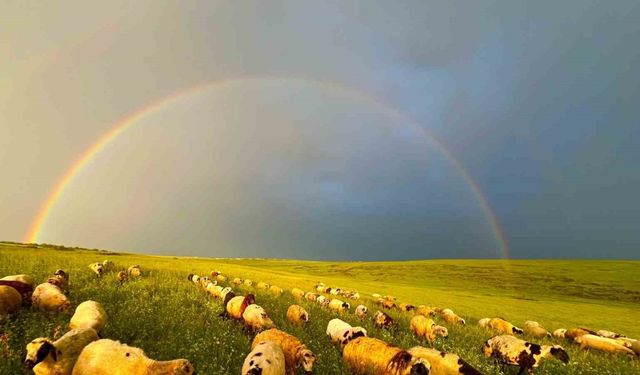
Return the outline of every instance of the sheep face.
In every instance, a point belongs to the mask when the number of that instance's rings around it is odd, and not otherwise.
[[[312,374],[313,367],[315,360],[315,355],[309,349],[301,347],[298,350],[297,356],[298,360],[297,366],[302,368],[306,374]]]
[[[448,336],[448,330],[447,328],[442,326],[437,325],[432,329],[434,329],[434,333],[443,337],[443,338],[447,338]]]
[[[38,338],[28,343],[26,349],[27,349],[27,353],[24,364],[27,368],[32,369],[36,365],[46,359],[46,358],[50,353],[55,362],[57,359],[57,355],[56,350],[54,346],[49,339],[45,338]]]
[[[101,277],[104,272],[104,266],[100,263],[94,263],[89,266],[94,273],[99,277]]]
[[[428,362],[424,361],[423,359],[419,359],[412,365],[410,375],[428,375],[430,371],[429,368]]]
[[[491,357],[493,353],[493,349],[488,340],[484,342],[482,350],[485,357]]]
[[[569,362],[569,358],[568,354],[561,346],[557,345],[553,345],[550,349],[550,353],[551,355],[564,363],[568,363]]]

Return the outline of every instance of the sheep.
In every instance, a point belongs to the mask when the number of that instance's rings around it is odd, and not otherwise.
[[[37,286],[32,295],[32,306],[39,310],[59,311],[59,312],[68,310],[71,306],[71,304],[68,298],[58,286],[48,283],[44,283]]]
[[[322,283],[315,285],[315,287],[317,292],[322,293],[323,293],[325,289],[325,285]]]
[[[245,286],[250,287],[253,285],[253,281],[249,279],[245,279],[243,283]]]
[[[549,358],[554,357],[565,363],[568,363],[569,357],[565,350],[559,345],[540,345],[522,340],[511,335],[507,334],[493,337],[486,341],[483,346],[483,352],[486,357],[494,357],[505,364],[516,365],[520,367],[520,372],[526,370],[530,373],[533,368],[537,368],[543,358]]]
[[[71,329],[88,328],[92,328],[99,334],[107,322],[107,313],[99,302],[89,300],[83,302],[78,305],[70,321],[69,328]]]
[[[332,299],[329,304],[329,308],[337,312],[344,312],[348,311],[350,307],[349,303],[344,302],[338,299]]]
[[[302,290],[298,288],[293,288],[291,291],[292,296],[297,300],[301,300],[305,295],[305,292]]]
[[[406,303],[402,303],[398,306],[401,311],[407,312],[416,310],[416,308],[414,305]]]
[[[168,361],[156,361],[147,357],[142,349],[128,346],[117,341],[106,339],[101,339],[88,344],[82,351],[73,369],[72,375],[124,375],[135,374],[158,375],[164,374],[179,375],[192,375],[195,369],[187,359],[179,359]]]
[[[366,316],[368,312],[368,308],[364,305],[361,304],[356,307],[355,311],[356,317],[357,315],[360,319],[364,319]]]
[[[375,313],[374,318],[374,326],[377,328],[387,328],[387,329],[391,327],[396,323],[394,321],[389,315],[379,310]]]
[[[72,371],[81,352],[85,346],[99,338],[96,331],[90,328],[80,328],[71,330],[54,342],[47,338],[42,337],[32,340],[26,347],[27,352],[24,364],[27,368],[32,369],[36,375],[71,375]]]
[[[302,368],[306,374],[312,373],[313,367],[315,360],[315,356],[312,351],[307,348],[299,339],[280,330],[274,329],[270,329],[257,335],[254,339],[252,345],[252,349],[256,348],[261,342],[270,341],[280,347],[284,355],[286,372],[287,375],[294,375],[297,368]]]
[[[128,277],[126,272],[124,271],[119,271],[116,275],[116,279],[120,284],[124,283],[127,279]]]
[[[33,290],[34,290],[33,286],[30,284],[15,280],[0,280],[0,286],[8,287],[14,289],[21,297],[21,303],[27,305],[31,303]]]
[[[310,292],[308,292],[304,294],[304,298],[309,301],[314,302],[315,302],[318,296],[316,293]]]
[[[580,349],[584,350],[589,349],[594,349],[603,351],[611,353],[624,353],[632,355],[635,355],[634,351],[614,339],[602,337],[595,335],[587,333],[588,334],[581,335],[575,338],[574,342],[580,345]]]
[[[416,314],[424,315],[425,316],[429,316],[432,310],[431,307],[424,305],[418,305],[415,311]]]
[[[198,284],[202,287],[204,288],[210,281],[210,280],[207,276],[203,276],[198,279]]]
[[[518,334],[522,335],[524,333],[523,330],[513,325],[509,322],[502,318],[498,317],[495,317],[490,319],[488,323],[488,328],[492,329],[500,333],[508,335]]]
[[[220,293],[220,298],[223,302],[223,306],[226,306],[227,302],[232,298],[235,297],[235,294],[231,287],[224,287]]]
[[[272,341],[263,341],[254,346],[253,350],[246,357],[242,367],[242,375],[286,375],[286,370],[285,357],[281,348]]]
[[[309,320],[309,314],[304,308],[299,305],[294,304],[289,307],[287,311],[287,318],[292,324],[297,325],[302,325],[306,324]]]
[[[523,326],[523,330],[525,334],[538,338],[549,337],[553,336],[549,332],[539,323],[535,321],[525,321]]]
[[[377,301],[379,305],[383,307],[383,309],[390,309],[388,310],[394,309],[397,307],[394,301],[384,298],[382,298]]]
[[[243,280],[239,278],[237,278],[237,277],[233,279],[231,283],[234,285],[238,286],[243,284]]]
[[[112,271],[115,267],[115,265],[113,261],[107,259],[102,262],[104,270],[107,272],[108,272]]]
[[[560,328],[562,329],[557,329],[553,332],[553,336],[557,338],[565,338],[565,335],[567,331],[567,329],[566,329]]]
[[[456,354],[443,352],[432,348],[427,348],[419,346],[416,346],[409,349],[408,351],[413,357],[425,359],[429,362],[431,366],[429,374],[432,375],[481,375],[481,373],[457,355]]]
[[[265,290],[268,290],[270,286],[271,285],[262,281],[261,281],[256,284],[257,289]]]
[[[255,296],[252,294],[248,294],[245,296],[236,296],[232,298],[225,304],[226,310],[226,315],[236,319],[241,319],[246,308],[250,305],[255,303]]]
[[[323,304],[325,300],[326,301],[330,301],[327,298],[321,295],[317,296],[317,297],[315,301],[319,304]]]
[[[139,265],[133,265],[129,267],[127,271],[128,275],[132,278],[136,278],[140,277],[142,273],[141,269]]]
[[[340,319],[336,318],[329,321],[327,326],[326,333],[329,337],[334,345],[340,343],[342,347],[350,341],[358,337],[363,337],[367,336],[367,330],[361,327],[353,327],[349,324]]]
[[[277,286],[273,285],[272,284],[269,288],[269,291],[273,296],[278,297],[284,292],[283,289]]]
[[[372,297],[376,299],[381,298],[381,295],[378,293],[372,293],[372,295],[371,293]]]
[[[88,266],[96,275],[97,277],[101,277],[102,276],[104,272],[104,268],[102,263],[98,262],[97,263],[93,263]]]
[[[343,359],[346,365],[353,374],[362,375],[425,375],[429,374],[430,366],[429,362],[422,358],[418,358],[413,356],[408,352],[376,338],[364,337],[360,337],[351,341],[344,347],[343,354]]]
[[[16,274],[18,275],[14,275],[6,276],[0,279],[0,281],[16,281],[30,285],[31,285],[32,289],[36,287],[37,285],[35,278],[29,275],[25,274]]]
[[[4,285],[0,285],[0,317],[11,314],[14,314],[18,311],[22,304],[22,296],[17,290],[10,286]]]
[[[247,306],[242,315],[242,319],[246,327],[254,331],[259,331],[259,330],[272,328],[275,326],[272,320],[268,316],[266,312],[262,307],[255,304],[250,304],[252,305]]]
[[[410,321],[410,328],[417,338],[425,338],[431,344],[433,343],[437,334],[445,338],[448,336],[448,330],[444,327],[435,324],[433,320],[422,315],[415,315]]]
[[[225,275],[219,274],[217,275],[216,276],[216,281],[220,282],[218,283],[223,283],[227,282],[228,278]]]
[[[440,311],[440,315],[446,323],[451,324],[458,324],[465,325],[466,321],[462,318],[456,314],[450,309],[444,309]]]
[[[47,279],[47,283],[52,284],[57,286],[66,294],[68,294],[69,290],[68,280],[68,276],[60,274],[54,274],[54,275],[50,277]],[[64,272],[65,271],[59,270],[60,271]]]
[[[597,333],[587,328],[572,328],[567,330],[566,330],[564,334],[564,338],[571,340],[569,341],[574,341],[576,338],[586,334],[591,334],[597,337]]]
[[[599,336],[607,338],[613,338],[611,339],[617,338],[626,337],[622,334],[606,330],[599,330],[596,332],[598,336]]]
[[[488,325],[491,319],[492,318],[483,318],[478,321],[478,325],[482,328],[488,328]]]

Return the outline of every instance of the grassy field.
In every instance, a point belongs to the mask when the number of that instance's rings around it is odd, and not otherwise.
[[[310,291],[316,282],[358,290],[373,314],[377,308],[365,296],[375,292],[394,295],[404,302],[451,308],[468,321],[465,327],[449,326],[449,339],[438,339],[434,347],[458,354],[482,372],[488,374],[517,373],[517,369],[500,367],[481,353],[481,344],[493,334],[476,326],[478,318],[500,315],[519,326],[526,320],[537,320],[550,330],[580,326],[621,332],[630,337],[640,338],[640,327],[637,320],[640,303],[640,261],[604,261],[544,260],[539,261],[467,260],[436,260],[393,262],[327,262],[288,260],[190,258],[151,256],[55,247],[0,243],[0,276],[27,272],[42,281],[60,267],[69,272],[71,280],[70,298],[74,306],[87,299],[97,300],[104,305],[110,319],[101,335],[144,349],[148,356],[157,359],[188,358],[200,374],[239,374],[245,356],[250,350],[251,337],[244,333],[240,323],[219,318],[223,307],[186,279],[188,273],[205,274],[217,269],[228,275],[271,283],[286,289],[279,299],[256,290],[257,303],[265,308],[279,328],[297,336],[317,355],[315,374],[346,374],[339,351],[331,345],[325,334],[326,324],[335,315],[309,302],[300,303],[310,312],[310,322],[304,329],[290,325],[285,316],[287,307],[295,301],[286,291],[295,286]],[[64,332],[72,313],[37,312],[25,307],[17,315],[0,324],[0,375],[26,374],[20,362],[26,343],[39,336],[53,337]],[[567,365],[552,360],[543,362],[536,374],[640,374],[640,360],[624,356],[582,351],[572,344],[562,342],[571,358]],[[429,346],[412,336],[408,329],[409,314],[390,313],[400,324],[393,332],[375,329],[371,321],[359,323],[352,314],[341,316],[345,321],[366,327],[370,335],[406,348],[416,345]],[[98,280],[86,265],[106,259],[112,259],[119,270],[140,263],[145,277],[118,286],[112,273]],[[556,341],[544,339],[531,341],[550,344]]]

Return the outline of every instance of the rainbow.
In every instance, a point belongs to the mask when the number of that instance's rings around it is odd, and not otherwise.
[[[169,104],[177,100],[209,89],[218,88],[233,84],[266,81],[278,81],[304,83],[332,91],[337,94],[368,103],[399,119],[419,132],[446,158],[464,179],[467,183],[490,225],[493,234],[503,257],[508,258],[508,243],[496,217],[487,199],[478,185],[462,165],[431,133],[410,117],[376,98],[357,90],[334,82],[292,77],[262,76],[251,76],[218,80],[194,86],[174,93],[144,106],[118,122],[85,151],[70,167],[49,193],[24,238],[24,242],[31,243],[37,243],[41,232],[51,212],[69,185],[74,179],[93,159],[102,150],[109,144],[134,125]]]

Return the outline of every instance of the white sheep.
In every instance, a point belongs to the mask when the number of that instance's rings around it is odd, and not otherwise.
[[[282,349],[284,355],[286,371],[287,375],[294,375],[296,369],[301,368],[308,374],[312,373],[313,366],[315,361],[315,356],[298,338],[277,329],[270,329],[257,335],[254,339],[251,347],[254,348],[260,343],[266,341],[270,341],[274,343]]]
[[[32,295],[32,306],[37,309],[53,311],[66,311],[72,306],[68,298],[58,286],[48,283],[44,283],[37,286]]]
[[[272,328],[275,326],[272,320],[268,316],[265,310],[261,306],[254,304],[250,304],[252,305],[247,306],[242,315],[242,319],[244,322],[245,326],[255,331]]]
[[[28,368],[32,369],[36,375],[71,375],[74,366],[78,357],[85,346],[98,339],[96,331],[90,328],[73,329],[68,332],[59,339],[53,342],[49,339],[43,337],[32,340],[26,347],[27,352],[24,364]]]
[[[344,312],[348,311],[350,307],[349,303],[344,302],[338,299],[332,299],[329,303],[329,308],[334,311],[339,312]]]
[[[626,354],[635,355],[634,351],[626,346],[615,339],[608,338],[595,335],[591,334],[587,334],[576,337],[573,341],[581,346],[579,347],[584,350],[589,349],[594,349],[611,353],[624,353]]]
[[[294,304],[289,307],[287,311],[287,318],[292,324],[297,325],[302,325],[306,324],[309,320],[309,314],[302,306]]]
[[[368,312],[368,308],[364,305],[360,304],[362,305],[358,305],[355,310],[355,315],[359,317],[360,319],[364,319],[366,316]]]
[[[257,344],[251,352],[246,357],[242,367],[242,375],[285,375],[286,371],[285,358],[282,349],[272,341],[264,341]]]
[[[338,342],[342,346],[346,345],[349,341],[354,339],[358,337],[363,337],[367,336],[367,330],[361,327],[353,327],[349,324],[337,318],[331,320],[330,320],[327,326],[326,333],[334,344],[338,344]]]
[[[99,302],[89,300],[83,302],[77,306],[75,312],[70,321],[69,327],[70,329],[85,328],[92,328],[98,333],[103,329],[107,322],[107,313]]]
[[[522,340],[509,334],[497,336],[491,338],[484,343],[483,352],[486,357],[494,357],[504,363],[519,366],[522,371],[526,370],[530,372],[535,368],[539,366],[540,362],[543,358],[550,358],[554,357],[565,363],[568,363],[569,357],[565,350],[559,345],[540,345]]]
[[[102,339],[93,342],[86,346],[82,351],[73,369],[72,375],[164,375],[168,374],[173,375],[192,375],[195,369],[187,359],[180,359],[168,361],[156,361],[147,357],[142,349],[126,345],[119,342],[107,339]]]
[[[535,321],[525,321],[523,325],[523,330],[526,335],[532,336],[538,338],[551,337],[551,333],[546,330],[541,324]]]

